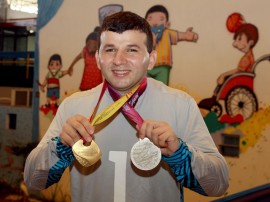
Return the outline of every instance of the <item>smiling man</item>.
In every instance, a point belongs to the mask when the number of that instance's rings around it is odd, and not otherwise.
[[[183,186],[207,196],[218,196],[223,194],[228,186],[228,170],[226,162],[217,149],[202,118],[196,103],[192,97],[181,91],[170,88],[164,84],[151,78],[146,78],[147,71],[153,68],[156,58],[156,53],[153,49],[153,36],[149,25],[146,20],[131,12],[120,12],[105,18],[100,33],[99,48],[95,55],[98,65],[105,79],[104,83],[91,90],[76,93],[64,100],[60,106],[54,119],[45,135],[37,147],[30,154],[27,158],[24,175],[26,184],[32,189],[43,189],[59,181],[64,170],[69,166],[71,179],[71,198],[73,202],[106,201],[122,202],[177,201],[183,201]],[[96,143],[100,149],[102,154],[99,160],[88,167],[84,167],[75,159],[71,148],[81,139],[91,143],[90,147],[81,145],[81,149],[86,150]],[[142,163],[146,167],[134,165],[131,157],[133,145],[145,140],[149,140],[137,154]],[[107,113],[100,115],[99,113],[108,106],[113,108],[120,99],[128,99],[124,106],[113,114],[111,109]],[[109,113],[110,117],[100,124],[94,124],[95,117],[106,117]],[[155,157],[160,160],[157,166],[151,169],[146,169]],[[92,155],[86,152],[86,158]]]

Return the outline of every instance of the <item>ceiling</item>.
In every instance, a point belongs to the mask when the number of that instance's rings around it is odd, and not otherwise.
[[[2,27],[5,26],[11,27],[13,26],[17,27],[18,26],[26,27],[28,31],[28,29],[35,32],[36,22],[37,13],[38,9],[37,0],[0,0],[0,23]]]
[[[38,8],[37,4],[37,0],[3,0],[1,1],[6,1],[7,5],[9,6],[11,10],[16,10],[24,12],[32,13],[37,14]]]

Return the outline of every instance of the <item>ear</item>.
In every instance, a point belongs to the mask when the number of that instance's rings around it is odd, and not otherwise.
[[[100,65],[99,53],[98,49],[95,53],[95,57],[98,69],[101,70]]]
[[[254,44],[254,40],[250,40],[248,41],[249,47],[252,47]]]
[[[149,55],[149,64],[147,70],[152,70],[156,62],[157,54],[156,50],[153,50]]]
[[[167,21],[165,25],[166,28],[169,28],[171,24],[170,21]]]

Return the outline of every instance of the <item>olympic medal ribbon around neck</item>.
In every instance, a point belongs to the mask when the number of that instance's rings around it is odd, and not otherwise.
[[[105,80],[103,86],[103,87],[98,101],[90,118],[90,124],[94,126],[99,124],[103,122],[109,118],[119,110],[130,98],[138,89],[140,86],[140,84],[138,84],[129,92],[125,95],[121,97],[113,103],[104,109],[96,116],[95,115],[97,111],[99,105],[107,87],[109,85]],[[101,153],[101,152],[98,146],[93,139],[90,144],[91,145],[84,145],[85,141],[82,137],[80,140],[75,143],[72,147],[72,151],[73,151],[75,157],[82,166],[87,167],[88,167],[94,164],[100,159]]]
[[[140,127],[144,121],[142,117],[140,115],[134,108],[139,98],[144,92],[147,86],[147,80],[145,77],[144,79],[141,83],[138,89],[131,97],[129,101],[125,103],[121,109],[123,114],[124,114],[131,120]],[[115,101],[119,99],[120,99],[121,96],[122,95],[109,85],[108,88],[109,92],[111,96],[114,100]]]

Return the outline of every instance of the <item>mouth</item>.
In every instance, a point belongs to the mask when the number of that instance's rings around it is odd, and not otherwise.
[[[127,75],[130,71],[128,70],[112,70],[113,73],[118,76],[123,76]]]

